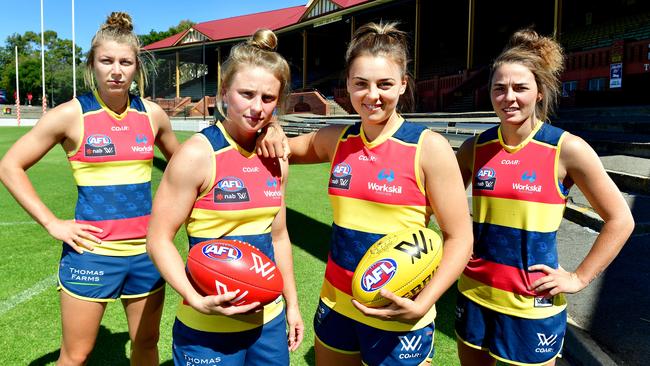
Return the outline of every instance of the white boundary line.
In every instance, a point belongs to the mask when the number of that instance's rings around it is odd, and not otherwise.
[[[20,304],[29,300],[39,294],[43,292],[48,288],[57,284],[57,275],[52,275],[43,279],[31,287],[27,289],[16,295],[15,295],[4,301],[0,302],[0,317]]]
[[[27,225],[38,224],[34,221],[21,221],[17,222],[0,222],[0,226],[5,226],[22,225]]]

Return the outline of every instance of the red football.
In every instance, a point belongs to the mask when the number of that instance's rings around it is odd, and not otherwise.
[[[236,298],[230,302],[234,305],[243,305],[258,301],[263,305],[267,304],[275,300],[281,295],[283,288],[283,280],[280,272],[275,263],[257,248],[245,242],[234,240],[217,239],[199,243],[193,246],[188,255],[187,266],[192,281],[199,292],[205,295],[218,295],[227,292],[238,291]]]

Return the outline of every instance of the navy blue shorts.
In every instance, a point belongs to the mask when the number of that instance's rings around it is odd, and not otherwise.
[[[434,333],[435,327],[432,323],[421,329],[403,332],[390,331],[374,328],[349,318],[334,311],[320,301],[314,320],[314,328],[316,336],[322,345],[336,352],[349,354],[360,353],[364,365],[419,365],[424,361],[432,359],[434,352]]]
[[[289,366],[289,354],[287,340],[286,319],[284,311],[282,314],[260,327],[246,331],[221,333],[201,331],[188,327],[176,318],[173,328],[173,356],[175,365],[192,366],[255,366],[259,365],[272,366]]]
[[[74,297],[88,301],[105,302],[113,301],[118,298],[137,298],[147,296],[162,289],[165,283],[155,266],[146,253],[130,256],[114,256],[98,255],[88,251],[79,254],[68,245],[63,243],[63,249],[59,266],[58,276],[59,288]]]
[[[566,329],[566,310],[554,316],[541,319],[530,319],[511,316],[488,309],[475,303],[459,293],[456,310],[456,332],[459,340],[470,347],[487,351],[495,358],[505,362],[523,365],[537,365],[544,364],[552,360],[560,354]]]

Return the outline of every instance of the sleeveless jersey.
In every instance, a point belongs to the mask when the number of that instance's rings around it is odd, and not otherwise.
[[[558,269],[556,234],[562,219],[568,192],[558,180],[557,168],[564,131],[541,122],[520,145],[513,147],[505,145],[498,125],[479,135],[475,143],[472,183],[473,207],[474,253],[459,281],[458,288],[467,297],[477,303],[498,312],[523,318],[536,319],[546,318],[559,313],[567,306],[563,293],[550,298],[527,289],[533,282],[544,276],[544,272],[529,272],[527,268],[532,265],[543,264]]]
[[[145,237],[151,210],[151,176],[155,137],[149,115],[141,99],[130,94],[128,108],[120,115],[113,112],[107,107],[95,91],[76,97],[82,109],[82,137],[74,151],[67,154],[78,189],[78,198],[75,211],[75,220],[101,228],[104,232],[92,234],[103,240],[101,245],[96,245],[93,253],[102,255],[125,256],[145,253]]]
[[[329,182],[329,196],[333,210],[332,239],[321,296],[322,301],[337,312],[360,322],[379,329],[395,331],[406,331],[421,328],[433,322],[435,315],[435,306],[416,324],[382,320],[364,315],[355,308],[350,301],[352,297],[351,284],[354,271],[358,263],[370,246],[384,235],[411,227],[427,227],[431,211],[421,180],[419,164],[422,137],[426,127],[411,123],[400,121],[393,131],[383,137],[372,142],[367,141],[360,123],[347,127],[340,137],[331,165],[331,174]]]
[[[214,153],[213,167],[211,171],[211,185],[199,195],[186,222],[186,227],[189,239],[190,247],[203,241],[220,238],[241,240],[252,244],[274,261],[274,254],[271,233],[272,223],[281,208],[283,197],[281,188],[282,182],[281,166],[277,159],[260,159],[255,153],[244,150],[229,136],[222,124],[218,123],[199,132],[212,146]],[[188,305],[181,302],[177,312],[177,318],[187,326],[198,330],[212,332],[235,332],[249,330],[260,326],[278,316],[284,310],[281,297],[276,301],[265,306],[263,311],[253,314],[240,314],[232,316],[206,315],[198,312]]]

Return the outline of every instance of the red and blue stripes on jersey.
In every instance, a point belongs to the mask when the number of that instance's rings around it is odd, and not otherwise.
[[[427,227],[431,211],[420,175],[420,147],[426,127],[401,121],[392,132],[383,137],[370,142],[366,139],[360,123],[347,127],[341,135],[331,165],[331,173],[329,181],[329,195],[333,210],[332,241],[321,296],[321,300],[336,311],[361,322],[382,329],[398,331],[416,329],[432,322],[435,315],[435,308],[416,325],[390,321],[384,321],[364,316],[349,303],[352,297],[351,286],[352,277],[358,263],[371,245],[384,235],[411,227]]]
[[[82,110],[82,137],[76,149],[68,157],[78,189],[78,197],[74,220],[101,228],[102,232],[93,234],[102,240],[102,244],[95,247],[94,253],[108,255],[130,255],[144,253],[146,232],[151,209],[151,175],[155,137],[150,119],[142,100],[135,96],[129,96],[129,107],[120,115],[112,112],[95,92],[82,95],[77,98]]]
[[[549,297],[547,293],[537,293],[529,289],[533,282],[545,275],[541,272],[530,272],[527,267],[537,264],[544,264],[556,269],[559,265],[556,244],[556,234],[562,219],[568,193],[558,179],[557,168],[563,131],[544,123],[539,123],[529,137],[518,146],[512,147],[505,145],[498,126],[490,129],[480,135],[475,143],[472,185],[473,205],[474,253],[459,281],[459,289],[468,298],[495,311],[525,318],[544,318],[561,312],[567,306],[563,295]]]

